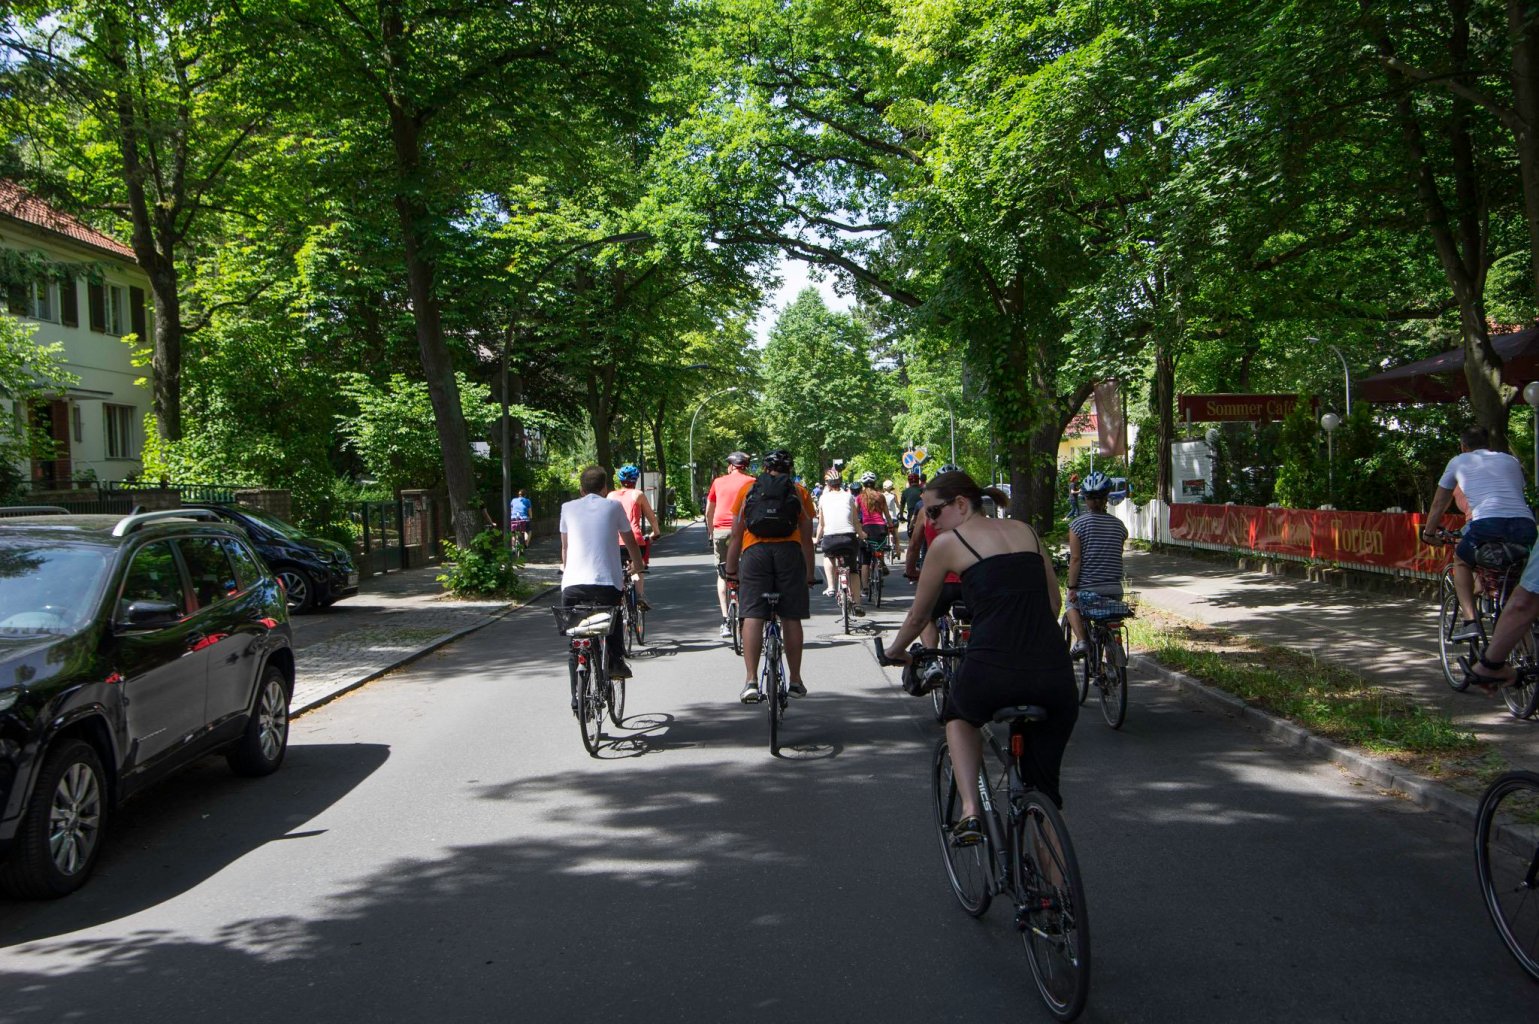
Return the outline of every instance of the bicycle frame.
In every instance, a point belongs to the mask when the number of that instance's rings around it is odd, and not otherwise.
[[[1027,788],[1016,767],[1015,757],[999,744],[990,727],[986,726],[980,730],[984,740],[1002,766],[1001,782],[1006,790],[1007,802],[1003,815],[993,801],[993,786],[989,783],[987,765],[981,765],[978,778],[979,796],[984,813],[982,817],[996,861],[989,879],[991,894],[1009,893],[1020,902],[1026,899],[1026,879],[1012,876],[1014,867],[1024,863],[1016,848],[1022,829],[1005,827],[1014,824]]]

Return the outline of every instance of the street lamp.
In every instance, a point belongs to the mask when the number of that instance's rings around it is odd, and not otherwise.
[[[1534,381],[1526,385],[1522,392],[1523,399],[1534,411],[1535,428],[1534,433],[1534,444],[1535,486],[1539,488],[1539,381]]]
[[[926,388],[915,388],[916,392],[929,394],[941,398],[947,409],[950,429],[950,465],[957,466],[957,460],[955,434],[955,419],[949,397],[939,392]]]
[[[1344,373],[1344,393],[1345,401],[1344,410],[1347,417],[1351,416],[1351,382],[1350,371],[1344,355],[1339,348],[1333,345],[1327,347],[1337,355],[1342,365]],[[1320,343],[1320,338],[1311,336],[1304,339],[1309,342]]]
[[[1320,424],[1327,436],[1328,452],[1328,496],[1334,506],[1333,467],[1333,450],[1332,437],[1334,430],[1341,424],[1341,417],[1332,412],[1327,412],[1320,418]]]
[[[733,386],[707,396],[702,400],[692,416],[688,436],[690,480],[691,484],[690,495],[691,503],[695,500],[698,489],[696,474],[696,465],[693,452],[693,432],[698,415],[711,400],[722,395],[737,391],[739,387]]]

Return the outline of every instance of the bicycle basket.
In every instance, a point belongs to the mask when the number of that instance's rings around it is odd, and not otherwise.
[[[1518,543],[1507,541],[1489,541],[1476,547],[1474,559],[1477,567],[1500,572],[1522,566],[1529,558],[1529,549]]]
[[[1088,618],[1098,621],[1118,620],[1133,617],[1135,613],[1133,606],[1124,600],[1111,598],[1088,591],[1079,591],[1077,595],[1078,610]]]
[[[602,606],[552,607],[558,631],[564,636],[595,636],[607,634],[611,629],[615,608]]]

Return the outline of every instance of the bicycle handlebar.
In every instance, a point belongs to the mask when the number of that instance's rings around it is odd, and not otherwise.
[[[916,641],[913,645],[908,648],[908,653],[912,659],[917,660],[939,657],[960,657],[966,652],[962,649],[926,648]],[[884,642],[881,638],[874,638],[873,642],[878,662],[886,666],[901,666],[903,662],[889,658],[886,654]]]

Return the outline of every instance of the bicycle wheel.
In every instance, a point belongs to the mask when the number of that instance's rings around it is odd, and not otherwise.
[[[851,627],[851,610],[853,602],[853,596],[846,582],[841,584],[840,591],[840,600],[843,623],[843,632],[849,635]]]
[[[1530,976],[1539,981],[1539,773],[1522,771],[1507,773],[1497,778],[1486,791],[1479,806],[1475,831],[1475,847],[1479,880],[1491,921],[1514,957]]]
[[[956,899],[966,912],[975,917],[981,916],[989,907],[992,897],[990,881],[991,852],[988,840],[969,846],[957,846],[952,843],[952,828],[962,815],[962,802],[954,775],[947,742],[943,739],[937,744],[932,769],[932,783],[937,830],[948,880]]]
[[[1473,653],[1472,645],[1466,641],[1453,641],[1449,639],[1450,633],[1460,622],[1460,612],[1456,595],[1450,591],[1444,597],[1439,620],[1439,643],[1442,667],[1448,685],[1457,692],[1464,692],[1468,686],[1463,670],[1457,662],[1460,657],[1471,657]]]
[[[607,699],[609,719],[617,727],[621,727],[623,718],[626,692],[626,679],[612,678],[608,680]]]
[[[950,686],[953,668],[948,658],[943,662],[944,682],[930,691],[933,711],[936,721],[943,724],[946,701]],[[951,643],[949,617],[943,617],[937,622],[938,638],[937,645],[942,649],[948,648]]]
[[[779,737],[780,727],[783,719],[785,694],[781,673],[779,640],[772,637],[767,640],[764,646],[763,656],[766,660],[761,671],[761,685],[768,708],[770,743],[769,747],[772,755],[777,754],[780,748]]]
[[[1112,645],[1108,636],[1099,638],[1094,648],[1099,660],[1097,679],[1098,694],[1103,715],[1108,725],[1115,730],[1120,728],[1125,719],[1127,702],[1127,678],[1125,665],[1118,666],[1113,655]]]
[[[1073,1021],[1083,1010],[1088,996],[1090,976],[1090,934],[1084,887],[1066,823],[1050,799],[1036,790],[1027,791],[1015,839],[1024,899],[1017,909],[1016,924],[1020,931],[1038,992],[1052,1015],[1059,1021]]]
[[[629,627],[630,633],[635,645],[645,646],[646,631],[645,626],[645,610],[640,607],[639,602],[633,611]],[[628,642],[627,653],[629,653],[632,645]]]
[[[737,597],[733,596],[729,598],[728,609],[728,621],[731,633],[731,643],[734,655],[742,656],[742,628]]]
[[[594,669],[591,665],[579,670],[579,718],[584,747],[590,755],[597,756],[599,744],[602,735],[603,703],[600,697],[600,687],[596,681]]]
[[[1514,650],[1509,660],[1518,670],[1518,681],[1514,686],[1501,688],[1500,692],[1509,711],[1515,718],[1524,719],[1531,718],[1539,707],[1539,625],[1530,627],[1529,633]]]

